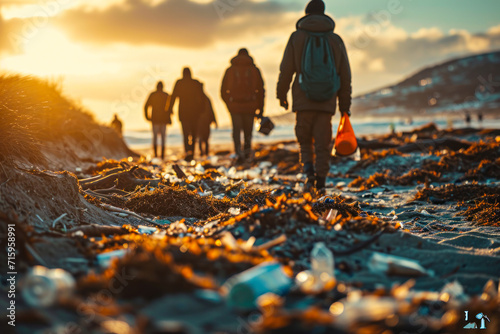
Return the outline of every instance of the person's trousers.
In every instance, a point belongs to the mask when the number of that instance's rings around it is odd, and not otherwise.
[[[332,124],[331,122],[333,114],[325,112],[313,111],[298,111],[296,114],[296,124],[295,129],[296,135],[300,148],[300,158],[302,166],[314,164],[317,177],[326,177],[329,171],[331,154],[330,149],[332,138]],[[317,156],[314,162],[314,155]]]
[[[184,141],[185,152],[187,156],[191,156],[190,157],[194,155],[195,145],[197,136],[198,122],[197,120],[191,120],[187,121],[182,121],[182,126]]]
[[[252,134],[254,123],[254,114],[248,113],[231,113],[232,122],[233,126],[233,140],[235,149],[235,153],[240,157],[248,158],[251,153],[251,148]],[[241,142],[241,132],[243,132],[244,138],[244,144],[242,149]]]
[[[166,129],[167,125],[163,123],[154,123],[152,124],[153,136],[153,144],[154,154],[156,158],[158,156],[157,149],[157,141],[158,137],[160,137],[161,143],[161,156],[163,160],[164,158],[165,153],[166,133]]]

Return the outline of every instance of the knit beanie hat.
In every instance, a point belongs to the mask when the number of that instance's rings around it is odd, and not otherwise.
[[[324,14],[325,12],[325,5],[323,1],[321,0],[311,0],[306,7],[305,12],[307,14]]]

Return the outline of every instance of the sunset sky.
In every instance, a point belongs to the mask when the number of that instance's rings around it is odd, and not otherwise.
[[[263,73],[267,91],[266,110],[267,114],[278,114],[280,110],[275,95],[279,64],[289,35],[294,31],[296,22],[303,14],[307,1],[279,0],[60,0],[53,1],[32,0],[0,0],[0,72],[31,74],[55,80],[61,79],[65,93],[95,113],[98,120],[109,123],[113,113],[118,113],[125,122],[126,129],[140,129],[148,126],[143,116],[143,104],[158,79],[162,79],[169,94],[184,65],[190,66],[195,77],[205,83],[206,90],[212,99],[221,124],[227,116],[227,111],[219,97],[219,87],[225,70],[240,47],[247,47]],[[337,22],[336,32],[346,41],[353,72],[353,86],[355,95],[399,81],[424,66],[459,56],[500,49],[500,4],[498,0],[459,0],[447,1],[425,0],[326,0],[327,13]]]

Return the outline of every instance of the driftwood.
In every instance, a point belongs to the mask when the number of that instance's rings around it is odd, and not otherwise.
[[[79,231],[83,232],[85,236],[98,237],[102,235],[123,235],[131,233],[126,229],[120,226],[113,226],[91,225],[84,225],[86,226],[81,226],[73,228],[66,232],[71,235]]]
[[[185,173],[182,170],[177,164],[174,164],[173,167],[173,169],[179,179],[185,179],[187,177]]]
[[[162,224],[157,223],[147,218],[143,217],[136,213],[135,212],[124,209],[123,209],[106,204],[105,205],[104,203],[100,206],[109,211],[127,214],[138,219],[145,221],[153,225],[160,227],[164,227],[164,225]]]
[[[146,186],[157,187],[161,181],[161,179],[139,179],[135,177],[131,171],[121,172],[112,174],[89,182],[80,183],[80,184],[84,190],[88,189],[92,190],[101,189],[107,189],[115,187],[122,190],[127,189],[134,190],[138,186]]]

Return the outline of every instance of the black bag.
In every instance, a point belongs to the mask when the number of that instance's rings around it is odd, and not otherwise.
[[[256,127],[257,131],[267,136],[269,135],[274,128],[275,126],[274,124],[269,117],[261,117],[257,122]]]

